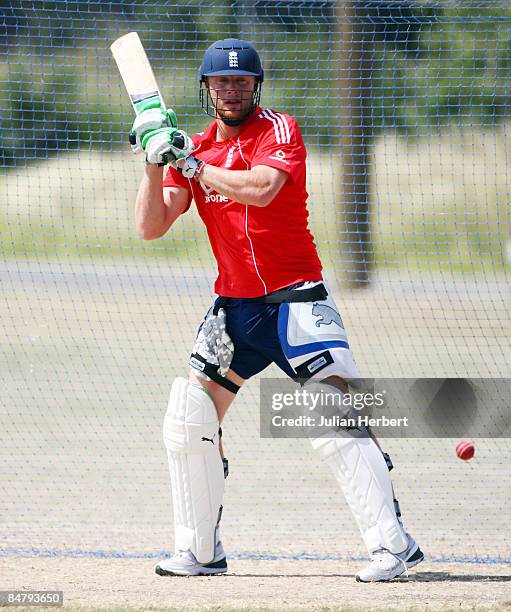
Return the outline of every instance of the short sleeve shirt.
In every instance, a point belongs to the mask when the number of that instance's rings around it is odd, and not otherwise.
[[[289,177],[274,199],[265,207],[238,203],[218,193],[202,182],[187,179],[170,167],[163,183],[164,187],[177,186],[186,189],[189,195],[189,205],[194,199],[200,216],[205,224],[212,249],[218,265],[218,277],[215,283],[215,293],[228,297],[258,297],[299,282],[322,280],[322,268],[308,223],[306,180],[306,150],[298,124],[290,115],[258,107],[243,124],[240,135],[228,141],[215,141],[216,121],[205,132],[194,135],[195,156],[208,164],[231,170],[248,170],[260,165],[269,166],[284,171]]]

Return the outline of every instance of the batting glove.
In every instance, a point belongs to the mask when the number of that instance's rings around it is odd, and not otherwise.
[[[143,140],[152,131],[167,127],[177,129],[177,121],[175,113],[172,109],[163,109],[159,104],[155,105],[154,102],[149,102],[146,108],[142,107],[142,112],[136,116],[130,132],[129,139],[133,153],[139,153],[144,149]]]
[[[148,133],[144,137],[141,144],[146,152],[146,163],[151,164],[164,165],[168,163],[181,172],[187,178],[195,178],[200,172],[203,162],[197,159],[191,154],[194,150],[194,145],[192,141],[184,131],[171,128],[163,128]]]
[[[194,148],[193,142],[184,130],[179,130],[174,133],[172,141],[171,150],[172,157],[169,157],[169,162],[174,168],[178,170],[187,178],[197,178],[204,163],[192,155]]]
[[[173,137],[177,130],[174,128],[166,127],[155,130],[149,132],[142,137],[141,145],[146,153],[146,163],[163,166],[175,160],[174,156],[171,150]]]
[[[173,136],[170,151],[173,157],[169,157],[169,162],[175,169],[181,169],[184,161],[187,157],[191,155],[195,148],[192,140],[184,130],[177,130]]]
[[[204,166],[204,162],[196,158],[192,155],[190,155],[184,159],[183,165],[177,168],[182,172],[184,177],[189,178],[193,178],[200,181],[199,176]]]

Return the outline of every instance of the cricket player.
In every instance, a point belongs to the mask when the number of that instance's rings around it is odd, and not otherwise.
[[[135,120],[129,137],[134,151],[145,150],[146,166],[136,199],[136,228],[143,240],[161,238],[194,201],[205,226],[219,269],[214,291],[218,296],[199,329],[191,357],[189,379],[178,377],[173,381],[164,426],[164,440],[168,455],[175,522],[175,555],[155,565],[158,575],[209,575],[225,573],[228,569],[219,531],[227,463],[222,457],[220,424],[243,382],[275,362],[288,376],[304,385],[327,385],[342,395],[349,392],[348,383],[359,378],[340,315],[322,278],[322,268],[308,224],[306,181],[306,151],[297,121],[290,115],[259,106],[264,74],[257,51],[245,41],[231,38],[217,41],[206,50],[200,69],[200,100],[203,108],[214,120],[205,131],[190,137],[177,127],[174,113],[150,104]],[[331,467],[357,523],[373,561],[355,577],[363,582],[392,580],[423,560],[423,553],[402,525],[389,474],[392,464],[371,437],[336,436],[333,432],[311,437],[312,445]]]

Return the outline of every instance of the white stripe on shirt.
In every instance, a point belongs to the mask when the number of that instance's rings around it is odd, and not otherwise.
[[[280,128],[280,126],[276,120],[270,116],[267,112],[267,110],[263,110],[260,116],[265,118],[274,124],[273,125],[277,144],[281,144],[282,142],[282,138]]]
[[[279,125],[281,130],[282,138],[282,143],[289,144],[291,139],[289,127],[285,116],[270,109],[265,109],[270,116],[275,118]]]

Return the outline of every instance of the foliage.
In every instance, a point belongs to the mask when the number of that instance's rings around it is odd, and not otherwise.
[[[266,0],[235,0],[211,3],[197,0],[181,3],[78,1],[1,1],[0,6],[0,51],[3,61],[0,67],[0,154],[4,166],[15,165],[72,148],[116,149],[125,141],[127,103],[117,86],[118,82],[108,51],[108,43],[120,34],[134,28],[141,33],[156,69],[162,90],[172,92],[172,103],[180,113],[181,122],[188,127],[197,127],[201,117],[196,101],[196,69],[200,53],[214,37],[241,36],[253,41],[262,53],[267,76],[263,94],[264,103],[288,110],[297,116],[309,141],[317,146],[335,141],[339,128],[339,107],[343,102],[343,92],[339,90],[339,21],[345,18],[343,7],[326,1]],[[357,4],[357,18],[365,41],[366,73],[373,133],[391,129],[414,138],[451,125],[494,125],[510,115],[511,37],[511,7],[499,2],[454,2],[444,3],[371,0]]]

